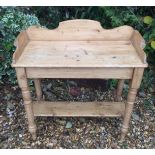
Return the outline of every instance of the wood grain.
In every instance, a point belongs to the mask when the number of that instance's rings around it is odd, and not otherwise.
[[[26,30],[20,33],[17,39],[17,44],[18,44],[16,52],[14,53],[12,66],[15,67],[114,67],[147,67],[146,56],[143,50],[142,44],[145,42],[139,32],[135,30],[131,27],[126,25],[122,26],[112,29],[104,29],[99,22],[91,20],[80,20],[72,20],[61,22],[58,27],[58,28],[51,30],[44,28],[33,26],[30,27]]]
[[[129,126],[130,118],[131,120],[131,115],[133,110],[134,104],[136,97],[138,89],[140,86],[140,85],[142,78],[144,69],[140,68],[135,68],[134,72],[133,73],[133,77],[131,81],[130,82],[130,86],[128,95],[127,100],[126,107],[125,105],[124,118],[122,127],[121,140],[122,142],[124,139],[126,134],[127,134]]]
[[[131,43],[132,42],[126,41],[110,41],[112,42],[106,41],[52,41],[54,42],[48,41],[30,41],[23,51],[22,55],[21,56],[16,64],[14,64],[14,67],[19,67],[17,66],[24,67],[144,67],[147,65],[142,63],[142,62]]]
[[[26,68],[27,77],[30,78],[66,78],[74,78],[78,79],[82,78],[91,79],[104,79],[130,79],[132,78],[133,70],[132,68],[53,68],[38,68],[33,67],[29,68]]]
[[[123,93],[123,88],[125,80],[124,79],[120,79],[118,82],[116,94],[116,99],[117,101],[121,101],[122,91]]]
[[[36,137],[36,125],[34,121],[34,115],[32,106],[32,102],[30,92],[28,85],[28,81],[26,75],[25,69],[23,68],[16,68],[17,78],[19,86],[20,87],[22,91],[22,95],[23,97],[25,110],[27,115],[29,128],[29,131],[32,135],[32,137],[35,141]]]
[[[29,41],[26,31],[22,31],[18,36],[15,41],[14,44],[16,46],[16,50],[13,55],[12,66],[15,64],[16,64],[17,61],[22,54],[22,53],[28,42]]]
[[[147,65],[146,59],[146,55],[144,51],[143,50],[145,46],[145,41],[141,35],[137,30],[135,30],[131,39],[131,41],[134,47],[142,62]]]
[[[72,20],[68,21],[65,21],[60,23],[58,27],[58,28],[51,30],[44,28],[33,26],[26,30],[29,37],[32,40],[43,41],[86,41],[84,40],[90,41],[94,41],[92,40],[99,41],[109,41],[126,40],[130,40],[131,37],[133,33],[133,28],[129,26],[122,26],[117,28],[111,29],[104,29],[102,28],[100,23],[96,21],[90,20]]]
[[[41,80],[39,79],[34,79],[34,83],[36,92],[37,99],[39,102],[42,98],[41,84]]]
[[[122,116],[125,108],[125,104],[120,102],[115,102],[111,103],[107,102],[69,102],[46,102],[40,101],[42,102],[33,102],[33,107],[34,115],[37,116],[57,116],[72,117],[70,116],[79,117],[86,117],[84,116],[91,117],[106,116],[111,117]]]
[[[29,130],[35,140],[36,136],[36,128],[34,120],[34,115],[39,116],[78,116],[97,117],[106,116],[110,117],[119,116],[124,116],[123,126],[122,127],[121,140],[123,140],[128,130],[130,120],[134,102],[136,97],[137,90],[139,87],[142,79],[144,68],[148,65],[146,61],[146,55],[144,51],[145,42],[140,33],[131,27],[126,25],[111,29],[104,29],[99,22],[91,20],[82,19],[80,20],[72,20],[61,22],[57,28],[51,30],[40,27],[32,26],[19,34],[15,42],[17,48],[13,56],[13,60],[12,67],[15,67],[17,74],[18,83],[22,91],[24,102],[26,112],[28,116]],[[119,82],[117,92],[117,97],[121,99],[121,95],[123,87],[124,79],[130,79],[131,81],[129,92],[126,105],[120,102],[86,102],[82,103],[72,102],[50,102],[40,101],[42,95],[41,93],[40,80],[42,78],[74,78],[78,79],[82,78],[99,79],[120,79]],[[35,79],[35,84],[38,101],[34,103],[31,99],[27,79],[31,78]]]

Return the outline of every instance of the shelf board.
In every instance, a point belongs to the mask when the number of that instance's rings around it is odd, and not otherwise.
[[[34,115],[37,116],[54,116],[75,117],[98,117],[105,116],[112,117],[116,117],[123,116],[125,108],[125,104],[121,102],[111,102],[113,103],[107,102],[55,102],[35,101],[37,102],[33,102],[33,107]]]

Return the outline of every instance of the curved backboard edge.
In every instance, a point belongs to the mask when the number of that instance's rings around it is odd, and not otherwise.
[[[94,20],[82,19],[75,19],[73,20],[68,20],[60,22],[58,27],[57,28],[57,29],[62,30],[70,28],[77,28],[81,29],[79,28],[90,29],[100,29],[100,30],[104,28],[102,27],[100,22]]]
[[[49,29],[41,27],[35,26],[30,26],[26,31],[28,36],[30,40],[37,40],[56,41],[71,41],[75,39],[75,41],[85,41],[83,40],[89,41],[94,40],[99,41],[103,40],[101,41],[108,40],[106,41],[114,40],[112,41],[121,40],[130,40],[132,35],[133,35],[134,30],[131,26],[125,25],[111,29],[104,29],[98,21],[81,19],[79,20],[75,19],[77,20],[71,20],[60,22],[58,27],[54,29]]]
[[[63,27],[67,28],[69,24],[71,27],[75,25],[77,25],[77,23],[83,23],[83,25],[82,27],[85,29],[87,24],[84,24],[85,22],[89,23],[93,23],[94,24],[93,26],[91,25],[90,29],[96,29],[96,27],[101,30],[102,29],[104,34],[110,34],[114,32],[115,33],[120,33],[120,31],[123,35],[125,32],[127,36],[128,34],[128,39],[131,40],[131,41],[137,52],[137,53],[140,57],[143,63],[147,64],[146,59],[146,55],[144,51],[143,50],[145,46],[145,42],[143,38],[140,33],[136,30],[135,30],[130,26],[126,25],[118,27],[111,29],[105,29],[101,26],[100,22],[91,20],[84,20],[82,19],[78,20],[72,20],[60,22],[59,26],[57,28],[53,29],[48,29],[44,27],[41,27],[37,25],[30,26],[27,30],[20,32],[20,33],[17,37],[17,38],[14,43],[15,46],[17,47],[16,50],[13,55],[13,61],[12,63],[13,65],[20,56],[22,52],[22,50],[26,45],[31,38],[30,38],[28,33],[30,32],[37,31],[38,34],[37,35],[42,32],[42,33],[46,32],[47,34],[52,31],[54,34],[58,32],[58,30],[60,31]],[[70,23],[74,23],[75,24],[70,24]]]
[[[15,53],[14,51],[13,56],[12,64],[11,64],[13,67],[13,63],[14,65],[22,53],[24,47],[25,47],[29,40],[28,36],[25,29],[24,31],[23,31],[21,31],[14,42],[14,46],[16,47]]]
[[[147,65],[147,60],[146,55],[144,51],[144,49],[146,45],[145,41],[142,36],[139,32],[140,31],[134,30],[133,37],[132,35],[131,41],[134,47],[135,48],[137,53],[141,59],[143,63]]]

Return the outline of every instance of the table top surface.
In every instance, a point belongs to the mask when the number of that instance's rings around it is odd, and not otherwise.
[[[27,67],[145,67],[146,65],[141,60],[131,42],[132,41],[30,41],[25,47],[20,57],[14,66]]]

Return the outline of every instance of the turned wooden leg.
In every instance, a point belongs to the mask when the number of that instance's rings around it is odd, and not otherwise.
[[[36,126],[34,121],[34,117],[32,105],[32,102],[29,89],[28,84],[28,83],[25,70],[24,68],[16,68],[17,78],[19,85],[20,89],[21,87],[23,99],[24,100],[24,104],[28,120],[29,130],[29,131],[31,134],[34,141],[36,138]]]
[[[130,120],[134,104],[138,88],[139,88],[141,82],[144,69],[142,68],[135,68],[134,70],[133,77],[131,81],[128,95],[127,100],[127,101],[124,114],[124,118],[122,127],[121,140],[122,141],[123,141],[128,131],[129,125]]]
[[[138,89],[134,89],[130,88],[128,95],[127,101],[125,109],[125,113],[124,118],[122,129],[121,140],[122,142],[124,140],[125,136],[126,135],[128,131],[129,125],[130,120],[133,108],[135,99],[136,98],[137,90]]]
[[[39,102],[42,98],[42,94],[41,87],[41,81],[38,79],[34,79],[34,83],[36,91],[37,99]]]
[[[124,84],[125,80],[124,79],[120,79],[118,82],[118,84],[116,94],[116,99],[117,101],[121,101],[121,98]]]

